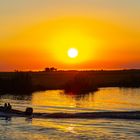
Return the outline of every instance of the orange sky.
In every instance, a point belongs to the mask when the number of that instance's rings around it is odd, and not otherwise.
[[[1,20],[0,31],[0,71],[11,71],[16,69],[21,70],[42,70],[43,68],[53,66],[59,69],[112,69],[135,68],[140,68],[140,25],[139,27],[140,19],[140,2],[136,0],[133,1],[129,0],[118,1],[112,0],[72,0],[68,2],[67,0],[62,0],[58,2],[57,0],[41,0],[43,1],[35,0],[26,0],[22,1],[16,0],[11,1],[7,0],[8,2],[4,1],[0,1],[0,10],[1,8],[0,16]],[[79,56],[73,59],[68,57],[67,52],[69,48],[76,48],[79,52]]]

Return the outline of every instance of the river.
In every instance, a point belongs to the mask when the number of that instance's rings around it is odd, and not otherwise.
[[[59,140],[57,139],[66,140],[85,140],[89,139],[102,140],[116,140],[120,139],[127,140],[129,139],[138,140],[140,139],[140,120],[130,120],[108,119],[41,119],[19,118],[13,118],[8,119],[4,118],[0,118],[0,140],[48,140]],[[25,95],[24,96],[14,95],[0,95],[0,104],[2,105],[6,102],[10,102],[13,108],[21,110],[25,110],[26,107],[33,107],[35,112],[68,112],[107,111],[121,111],[140,110],[140,88],[101,88],[95,92],[82,95],[78,95],[73,93],[66,93],[62,90],[52,90],[41,92],[36,92],[29,96]]]

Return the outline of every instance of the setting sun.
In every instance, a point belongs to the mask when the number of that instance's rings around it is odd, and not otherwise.
[[[0,140],[19,139],[23,140],[48,139],[71,139],[76,140],[77,138],[92,139],[122,139],[126,140],[133,139],[140,139],[140,47],[140,0],[0,0],[0,102]]]
[[[68,51],[68,56],[71,58],[76,58],[78,55],[78,50],[74,48],[70,48]]]
[[[48,0],[40,3],[39,0],[29,3],[26,0],[21,2],[12,2],[8,0],[11,3],[0,1],[0,9],[3,9],[0,13],[1,20],[0,45],[0,71],[25,70],[39,70],[47,66],[57,67],[59,69],[74,69],[78,70],[97,69],[131,69],[140,68],[140,27],[139,25],[140,21],[139,14],[140,12],[139,3],[131,2],[127,2],[120,0],[116,2],[115,0],[109,0],[105,3],[97,0],[92,1],[90,0],[77,2],[64,0],[66,2],[61,2],[57,0]],[[7,12],[7,6],[9,10]]]

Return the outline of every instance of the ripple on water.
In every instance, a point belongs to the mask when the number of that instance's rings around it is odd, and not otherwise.
[[[95,120],[87,119],[38,119],[16,118],[7,119],[3,118],[0,118],[0,140],[59,140],[57,139],[66,140],[85,140],[89,139],[94,140],[119,140],[117,139],[126,140],[130,139],[135,140],[140,140],[140,121],[136,120],[128,120],[106,119],[93,119]],[[28,106],[34,107],[35,111],[40,112],[61,112],[59,111],[66,112],[96,111],[115,110],[140,110],[140,89],[131,89],[109,88],[103,88],[93,94],[86,95],[85,97],[80,98],[73,95],[66,95],[61,91],[49,91],[33,93],[33,95],[29,97],[15,97],[11,95],[1,97],[1,105],[5,102],[10,102],[13,106],[15,108],[23,110]]]
[[[94,120],[86,119],[59,119],[61,120],[55,119],[35,119],[29,120],[25,118],[12,118],[12,119],[7,121],[7,120],[1,118],[0,121],[0,139],[5,140],[20,140],[26,140],[24,139],[30,140],[34,140],[39,139],[43,140],[50,139],[54,140],[62,138],[60,139],[64,140],[73,139],[77,140],[94,139],[100,140],[105,139],[109,140],[120,139],[133,139],[135,140],[140,139],[140,121],[136,121],[118,120],[98,119]],[[133,123],[133,128],[132,126]]]

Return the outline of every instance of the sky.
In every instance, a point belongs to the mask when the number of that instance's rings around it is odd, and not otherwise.
[[[58,0],[0,0],[0,71],[27,70],[42,70],[46,67],[55,67],[59,69],[119,69],[140,68],[140,0]],[[78,56],[75,58],[70,58],[67,53],[70,48],[74,48],[78,50]]]

